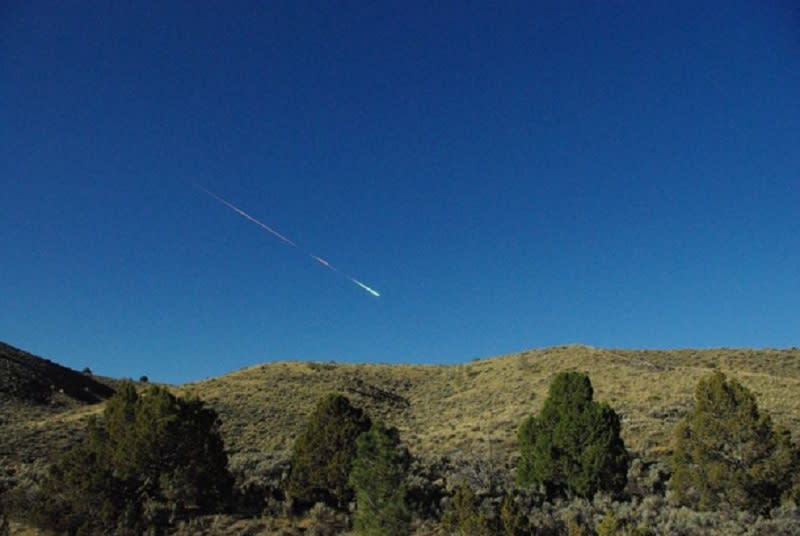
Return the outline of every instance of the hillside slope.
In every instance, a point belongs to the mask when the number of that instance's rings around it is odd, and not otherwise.
[[[320,396],[331,392],[343,393],[372,416],[398,428],[413,454],[425,458],[444,456],[514,465],[516,432],[523,418],[539,410],[553,376],[563,370],[579,370],[589,374],[595,389],[595,399],[608,402],[621,414],[624,440],[629,449],[646,458],[658,457],[669,451],[674,426],[690,407],[696,382],[716,367],[736,378],[757,394],[760,407],[770,413],[775,422],[789,428],[796,440],[800,434],[800,350],[754,350],[730,349],[658,351],[607,350],[581,346],[559,346],[447,366],[346,364],[307,362],[280,362],[254,366],[216,378],[172,388],[178,393],[195,394],[209,403],[221,416],[223,435],[234,465],[249,467],[287,460],[293,442]],[[56,411],[18,411],[0,438],[0,461],[19,463],[48,460],[80,437],[88,417],[101,411],[102,405],[67,404]]]
[[[776,422],[789,428],[797,439],[800,432],[800,350],[740,350],[736,349],[657,351],[606,350],[580,346],[560,346],[449,366],[371,365],[289,362],[260,365],[196,384],[183,386],[182,390],[198,394],[220,413],[227,445],[234,457],[285,459],[296,436],[320,395],[330,392],[344,393],[373,416],[397,427],[413,453],[421,457],[442,456],[477,458],[503,464],[514,462],[516,431],[523,418],[540,409],[553,376],[564,369],[588,372],[595,389],[595,398],[609,403],[622,415],[623,435],[628,448],[647,458],[657,457],[669,450],[674,425],[689,409],[698,380],[717,368],[737,378],[758,395],[759,405],[770,413]]]
[[[0,437],[0,462],[12,460],[31,462],[58,452],[71,443],[86,425],[80,416],[100,410],[100,403],[115,393],[110,381],[105,383],[90,375],[84,374],[0,342],[0,423],[2,430]]]
[[[35,403],[50,403],[57,392],[78,402],[95,403],[104,400],[114,393],[111,387],[96,380],[91,375],[83,374],[43,358],[36,356],[4,343],[0,342],[0,397]]]
[[[647,461],[663,461],[671,446],[674,427],[691,406],[696,382],[718,368],[756,393],[759,405],[778,424],[789,428],[796,442],[800,435],[800,350],[727,349],[663,351],[606,350],[580,346],[559,346],[447,366],[413,365],[363,365],[310,362],[283,362],[258,365],[202,382],[172,387],[176,394],[198,395],[220,414],[225,443],[239,488],[256,498],[257,510],[280,484],[294,440],[320,397],[328,393],[343,393],[372,416],[400,429],[402,438],[419,460],[413,481],[434,492],[433,506],[437,491],[463,480],[482,490],[511,481],[517,457],[516,432],[523,419],[541,408],[551,381],[558,372],[569,370],[585,371],[593,382],[596,400],[606,401],[622,415],[622,435],[630,451]],[[83,404],[54,388],[48,403],[33,403],[10,397],[0,436],[0,495],[5,489],[32,490],[40,480],[49,463],[84,434],[90,416],[99,414],[105,404]],[[633,507],[634,502],[619,503],[618,510],[653,525],[655,533],[743,533],[744,518],[714,517],[668,507],[660,491]],[[209,530],[197,534],[240,533],[269,534],[310,522],[268,517],[251,519],[218,515],[198,522]],[[574,515],[574,502],[535,514],[547,527]],[[795,534],[797,515],[788,510],[770,525],[770,534]],[[663,464],[644,464],[638,482],[661,482]],[[609,504],[594,505],[589,520],[606,519]],[[417,534],[438,533],[435,525],[423,524]],[[788,528],[788,533],[772,530],[780,525]],[[20,534],[37,533],[22,526]]]

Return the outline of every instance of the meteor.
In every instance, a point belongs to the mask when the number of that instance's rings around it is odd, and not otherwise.
[[[349,279],[354,283],[362,288],[372,295],[376,297],[380,297],[380,293],[366,285],[355,279],[350,277]]]
[[[360,287],[365,290],[372,295],[376,297],[380,297],[380,293],[354,278],[345,274],[333,266],[326,260],[315,255],[309,254],[309,256],[324,266],[336,272],[341,274]]]
[[[324,266],[331,268],[331,265],[325,260],[321,258],[314,255],[310,255],[312,258]]]
[[[236,206],[203,187],[199,185],[196,185],[209,195],[235,212],[254,223],[283,241],[297,248],[298,248],[297,244],[287,238],[265,224],[261,222]]]
[[[195,183],[196,186],[217,201],[227,207],[234,212],[257,225],[274,236],[298,250],[328,269],[341,275],[349,280],[370,294],[375,297],[381,297],[380,293],[349,275],[341,271],[324,259],[308,252],[299,247],[296,243],[228,201],[212,192],[199,184]]]

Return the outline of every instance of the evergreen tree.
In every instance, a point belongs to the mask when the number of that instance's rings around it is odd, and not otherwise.
[[[676,503],[704,510],[716,509],[724,505],[737,509],[763,513],[780,503],[781,495],[791,493],[792,478],[797,476],[797,453],[786,430],[774,430],[769,416],[760,412],[754,394],[734,379],[728,380],[723,373],[716,371],[711,376],[700,381],[695,392],[695,405],[676,430],[675,450],[672,459],[673,473],[669,483],[673,499]]]
[[[286,490],[299,508],[307,507],[321,501],[333,507],[344,508],[352,499],[353,493],[348,483],[348,478],[356,451],[356,438],[372,426],[369,417],[359,408],[352,406],[347,398],[341,395],[330,395],[320,400],[305,427],[295,442],[291,460],[291,470]]]
[[[369,431],[359,436],[357,440],[357,450],[348,481],[355,491],[357,508],[355,519],[355,533],[367,536],[401,536],[409,533],[409,514],[405,499],[406,492],[405,479],[409,464],[409,456],[407,451],[401,444],[398,431],[394,428],[388,429],[381,423],[373,423]]]
[[[115,533],[120,534],[139,534],[146,530],[160,532],[173,519],[186,516],[190,512],[205,513],[219,510],[225,506],[234,482],[227,469],[227,458],[218,428],[219,422],[215,413],[198,400],[184,400],[173,396],[165,388],[152,386],[139,396],[133,384],[124,383],[108,402],[101,420],[92,419],[85,440],[56,463],[42,487],[35,516],[43,527],[79,534]]]
[[[524,421],[519,430],[518,439],[521,457],[517,475],[518,482],[521,486],[544,485],[551,495],[575,495],[589,499],[598,491],[619,493],[626,485],[629,457],[620,435],[620,421],[616,412],[607,405],[593,401],[593,390],[588,376],[575,372],[562,372],[555,377],[550,387],[549,394],[539,415],[530,417]]]

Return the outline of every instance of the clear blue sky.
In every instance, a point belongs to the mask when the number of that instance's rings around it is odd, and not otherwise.
[[[98,373],[174,382],[194,380],[269,360],[300,359],[405,363],[450,363],[553,344],[580,343],[606,347],[794,346],[800,338],[800,14],[797,2],[521,2],[517,3],[339,2],[3,2],[0,15],[0,340],[79,369],[88,366]],[[233,212],[191,184],[197,181],[294,241],[382,293],[378,299]]]

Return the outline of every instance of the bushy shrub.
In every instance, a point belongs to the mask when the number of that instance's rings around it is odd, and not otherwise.
[[[401,445],[398,431],[394,428],[388,429],[381,423],[373,423],[369,431],[357,438],[357,452],[348,481],[355,491],[356,496],[355,533],[367,536],[399,536],[408,534],[410,515],[405,501],[406,493],[405,481],[409,463],[408,451]]]
[[[442,517],[441,524],[448,534],[460,536],[488,536],[492,533],[488,518],[479,510],[480,502],[474,491],[469,485],[463,484],[457,487],[448,507]]]
[[[528,510],[527,515],[529,527],[533,534],[544,536],[560,536],[566,533],[567,530],[561,516],[559,507],[550,502],[544,502]]]
[[[505,536],[525,536],[527,533],[527,521],[514,495],[510,493],[506,493],[500,503],[499,514],[497,519],[499,532]]]
[[[412,458],[406,481],[407,485],[406,502],[413,513],[423,519],[440,519],[442,501],[446,494],[445,474],[447,470],[447,461],[442,459],[428,460],[422,460],[418,458]]]
[[[114,533],[121,534],[141,534],[145,529],[158,530],[189,513],[203,513],[216,511],[224,507],[229,496],[232,482],[228,469],[216,413],[205,407],[201,401],[178,399],[162,387],[151,387],[140,396],[132,384],[124,383],[109,401],[104,411],[102,421],[92,420],[85,440],[53,466],[36,499],[34,520],[42,527],[80,534]]]
[[[342,509],[352,500],[353,492],[348,480],[356,450],[356,438],[372,426],[369,417],[360,409],[351,405],[348,399],[341,395],[330,395],[320,400],[294,445],[291,461],[291,469],[287,485],[287,492],[298,508],[306,508],[316,503],[320,502]]]
[[[664,495],[667,488],[667,483],[670,477],[669,459],[653,461],[643,461],[640,457],[636,457],[631,460],[627,478],[627,486],[624,492],[630,496],[643,497],[647,495]]]
[[[724,510],[709,512],[698,512],[685,507],[672,506],[663,495],[649,495],[640,500],[618,500],[607,494],[598,493],[592,500],[577,498],[567,501],[559,498],[552,501],[543,500],[543,496],[519,490],[514,497],[513,517],[502,511],[510,505],[505,499],[501,500],[497,517],[483,516],[483,525],[474,523],[484,512],[480,505],[486,505],[486,497],[481,500],[473,493],[471,500],[451,501],[441,527],[445,534],[464,534],[448,517],[451,511],[467,512],[461,518],[468,520],[467,530],[487,531],[491,534],[553,536],[603,534],[621,536],[656,536],[667,535],[690,536],[701,534],[719,534],[734,536],[783,536],[796,535],[800,526],[800,509],[788,504],[772,510],[769,515],[758,515],[745,511]],[[516,518],[520,523],[504,523],[510,517]],[[516,532],[510,532],[509,527],[515,527]]]
[[[673,474],[668,484],[675,503],[703,510],[715,510],[721,507],[764,513],[779,504],[782,495],[791,491],[792,478],[798,471],[796,451],[787,432],[774,430],[769,416],[759,411],[755,397],[750,391],[735,380],[728,380],[723,373],[716,371],[709,377],[700,381],[696,389],[694,407],[677,428],[675,449],[672,461]]]
[[[649,532],[646,528],[640,525],[636,525],[632,522],[625,522],[619,518],[613,509],[607,511],[595,526],[595,531],[598,536],[648,536]]]
[[[284,485],[290,466],[288,458],[274,459],[270,456],[263,453],[239,453],[231,457],[230,464],[230,470],[235,479],[234,494],[234,508],[238,514],[250,516],[264,515],[270,518],[284,514],[287,507]]]
[[[346,521],[343,516],[324,503],[318,503],[313,506],[309,512],[310,523],[307,533],[310,536],[333,536],[342,532],[342,529],[346,528]]]
[[[549,394],[539,415],[530,417],[523,422],[518,433],[518,442],[521,456],[517,474],[517,481],[520,486],[544,485],[550,496],[568,495],[590,498],[598,491],[618,493],[625,487],[629,458],[620,434],[620,421],[616,412],[607,405],[593,401],[593,390],[588,376],[575,372],[562,372],[556,376],[550,386]]]

